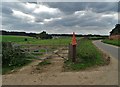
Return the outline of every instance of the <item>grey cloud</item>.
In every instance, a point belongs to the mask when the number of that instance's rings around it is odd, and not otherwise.
[[[51,2],[43,3],[43,5],[47,5],[53,8],[57,8],[60,9],[61,13],[56,14],[42,13],[36,14],[32,12],[32,9],[27,9],[22,5],[26,3],[23,3],[7,2],[3,2],[5,3],[2,3],[2,21],[3,29],[12,30],[22,30],[27,31],[42,32],[40,31],[45,30],[49,33],[70,33],[74,31],[78,33],[80,33],[85,34],[86,32],[90,33],[99,34],[97,33],[104,34],[108,34],[110,30],[111,29],[112,29],[117,22],[117,19],[115,19],[112,17],[106,17],[102,18],[101,15],[108,14],[112,14],[116,12],[117,12],[117,3],[113,2],[68,2]],[[29,23],[28,22],[16,17],[12,15],[12,9],[14,9],[33,16],[36,18],[34,23]],[[49,21],[51,22],[47,23],[44,25],[39,24],[41,21],[42,23],[44,19],[56,18],[57,18],[61,17],[63,18],[59,20]],[[83,11],[87,12],[84,16],[80,16],[73,14],[77,11]]]
[[[49,23],[47,25],[52,27],[55,26],[64,26],[68,27],[73,26],[78,26],[83,27],[90,26],[88,27],[92,26],[105,27],[112,25],[115,25],[117,22],[117,20],[112,17],[104,17],[106,18],[99,17],[104,14],[91,13],[91,11],[89,14],[89,12],[83,16],[79,17],[75,15],[72,14],[72,15],[67,16],[60,20],[56,20]],[[98,20],[99,19],[101,20]]]
[[[116,2],[100,2],[102,3],[96,2],[94,2],[90,4],[90,2],[88,7],[94,8],[93,9],[93,11],[100,13],[103,12],[117,12],[118,10],[118,3]]]
[[[24,12],[22,13],[31,14],[32,13],[32,9],[28,9],[24,6],[25,2],[17,3],[19,2],[2,2],[2,9],[4,13],[4,10],[9,10],[10,13],[12,10],[12,9],[20,11]]]
[[[62,15],[62,13],[55,14],[51,14],[46,12],[38,13],[39,14],[33,13],[33,9],[29,9],[24,6],[24,4],[27,4],[24,2],[25,3],[21,2],[22,3],[14,2],[3,2],[2,5],[2,11],[3,15],[4,13],[9,15],[10,14],[14,13],[12,11],[12,9],[20,11],[26,14],[29,14],[34,16],[35,18],[36,16],[36,22],[39,22],[40,20],[40,22],[44,20],[45,19],[53,18],[58,17]],[[35,3],[34,2],[34,4],[35,4]]]
[[[86,7],[85,6],[84,2],[52,2],[54,3],[48,2],[50,3],[46,3],[51,7],[58,8],[62,11],[69,14],[74,12],[77,11],[81,10],[85,10]]]
[[[6,7],[4,7],[4,10],[2,7],[2,13],[9,14],[13,13],[12,12],[12,10],[10,8]]]
[[[69,14],[70,13],[74,13],[72,12],[83,10],[92,8],[94,10],[92,11],[99,12],[104,12],[109,11],[107,12],[112,11],[116,11],[114,12],[118,11],[118,3],[116,2],[52,2],[54,3],[48,2],[50,3],[46,3],[50,6],[55,8],[59,8],[61,11],[65,11],[64,12]]]

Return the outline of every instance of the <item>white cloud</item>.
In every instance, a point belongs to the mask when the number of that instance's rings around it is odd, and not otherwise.
[[[42,12],[54,14],[59,13],[61,11],[57,8],[51,8],[47,6],[43,5],[37,5],[33,12],[36,13],[42,13]]]
[[[105,18],[109,18],[107,17],[112,18],[113,18],[117,20],[118,20],[118,13],[112,13],[110,14],[104,14],[100,17]]]
[[[48,6],[43,4],[39,4],[38,2],[38,4],[32,3],[25,3],[24,6],[25,7],[28,9],[33,11],[33,13],[38,13],[36,14],[41,13],[51,13],[52,14],[59,13],[61,11],[57,8],[52,8]]]
[[[63,18],[60,17],[58,18],[56,18],[44,19],[45,24],[46,23],[57,20],[61,20]]]
[[[13,16],[20,18],[23,20],[26,20],[30,22],[34,22],[35,21],[35,17],[31,15],[23,13],[24,12],[18,11],[13,9],[12,12],[13,10]]]
[[[83,16],[86,14],[86,11],[76,11],[74,14],[76,15]]]
[[[42,25],[44,25],[44,23],[42,22],[39,23]]]
[[[36,4],[32,3],[33,4],[29,3],[26,3],[25,6],[26,8],[31,9],[35,9],[36,8]]]

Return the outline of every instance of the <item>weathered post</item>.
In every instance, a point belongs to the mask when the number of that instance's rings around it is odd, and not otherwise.
[[[75,34],[73,31],[72,43],[72,62],[76,62],[76,46],[77,44]]]
[[[68,55],[68,60],[72,60],[72,46],[70,42],[69,46]]]

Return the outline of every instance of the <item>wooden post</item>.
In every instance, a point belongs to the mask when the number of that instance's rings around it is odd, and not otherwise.
[[[76,62],[76,45],[73,45],[72,48],[72,52],[73,50],[72,55],[72,62]]]
[[[69,43],[68,50],[68,60],[72,59],[71,58],[70,53],[71,55],[70,49],[70,45]]]
[[[73,31],[72,43],[72,62],[76,62],[76,46],[77,44],[75,34]]]
[[[68,49],[69,53],[68,51],[68,57],[69,59],[67,60],[72,60],[73,51],[72,46],[73,45],[69,44],[69,51]]]

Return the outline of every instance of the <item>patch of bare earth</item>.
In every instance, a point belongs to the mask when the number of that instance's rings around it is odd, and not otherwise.
[[[100,67],[94,68],[91,70],[89,69],[84,71],[74,72],[63,72],[63,69],[64,59],[60,57],[66,56],[68,56],[63,53],[66,52],[67,52],[67,49],[66,51],[61,50],[59,54],[61,55],[53,54],[50,59],[47,59],[52,63],[44,66],[39,69],[36,69],[37,66],[40,62],[40,60],[36,60],[30,64],[22,68],[18,71],[13,73],[4,75],[2,76],[3,80],[3,85],[117,85],[118,83],[118,63],[116,59],[115,58],[111,58],[111,61],[109,65]]]

